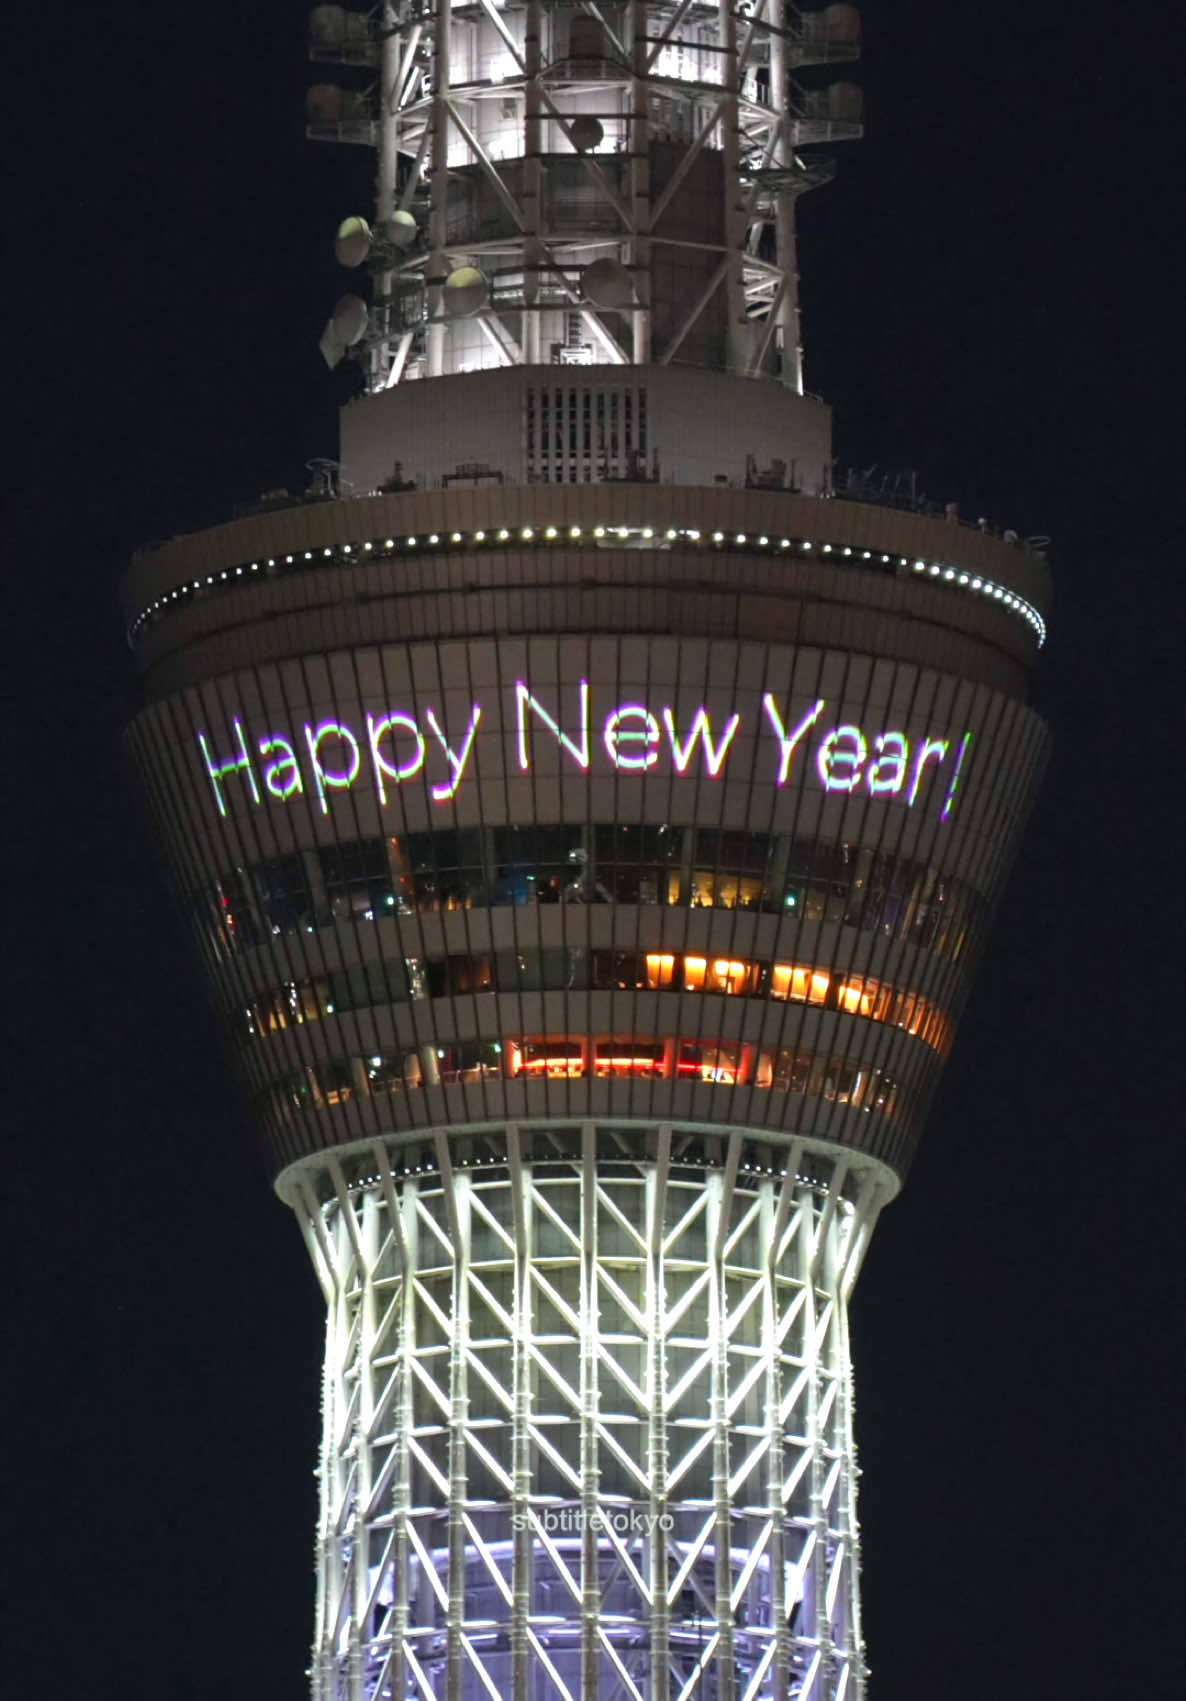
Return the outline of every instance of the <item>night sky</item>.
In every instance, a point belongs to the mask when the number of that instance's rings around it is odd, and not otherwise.
[[[1177,192],[1166,29],[1154,12],[1034,0],[1028,5],[866,4],[866,136],[800,214],[807,386],[833,404],[840,465],[916,468],[926,493],[1025,534],[1050,533],[1057,599],[1035,700],[1055,728],[1053,762],[910,1185],[880,1223],[854,1306],[866,1614],[873,1701],[1168,1697],[1181,1650],[1171,1483],[1181,1456],[1181,1036],[1182,682],[1179,394],[1171,379],[1181,311],[1163,282]],[[303,140],[304,7],[271,1],[181,7],[130,3],[38,14],[39,37],[8,60],[8,98],[23,109],[23,183],[10,196],[6,585],[17,677],[6,719],[10,1039],[8,1406],[17,1426],[3,1473],[13,1505],[4,1694],[130,1701],[301,1701],[311,1628],[321,1302],[295,1222],[270,1194],[121,760],[118,732],[136,697],[114,586],[135,544],[215,522],[265,487],[302,487],[308,457],[334,454],[343,374],[327,375],[315,343],[343,279],[330,255],[337,220],[369,206],[369,156]]]

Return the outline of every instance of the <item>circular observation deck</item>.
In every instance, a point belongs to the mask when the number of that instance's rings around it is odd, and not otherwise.
[[[960,1014],[986,925],[1044,757],[1045,731],[1024,701],[1050,591],[1041,559],[990,535],[921,515],[780,491],[619,483],[419,490],[282,509],[173,541],[137,558],[123,588],[128,624],[149,699],[130,736],[278,1171],[325,1149],[384,1139],[401,1168],[436,1168],[444,1128],[454,1164],[504,1162],[507,1125],[564,1132],[592,1119],[637,1154],[661,1127],[679,1129],[688,1162],[717,1163],[728,1131],[752,1131],[743,1161],[762,1169],[793,1141],[852,1152],[902,1175]]]

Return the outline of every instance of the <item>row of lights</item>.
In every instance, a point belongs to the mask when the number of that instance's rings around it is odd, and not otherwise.
[[[580,541],[587,532],[575,524],[567,528],[523,526],[515,529],[504,528],[369,540],[357,547],[349,543],[251,562],[177,586],[146,606],[129,628],[129,642],[134,642],[145,625],[168,611],[169,606],[207,588],[269,570],[334,559],[352,562],[357,556],[403,554],[424,548]],[[1030,602],[996,581],[942,563],[930,562],[829,543],[818,545],[819,554],[912,569],[913,573],[995,600],[1025,620],[1036,636],[1038,648],[1045,643],[1046,628],[1041,614]],[[670,528],[658,531],[650,526],[600,525],[587,529],[593,540],[629,540],[700,543],[778,553],[792,549],[807,554],[818,548],[811,540],[716,530],[709,533],[693,528]]]
[[[451,1155],[454,1169],[466,1171],[487,1166],[508,1170],[508,1161],[504,1154],[460,1160]],[[439,1165],[434,1162],[419,1165],[392,1167],[391,1176],[394,1181],[421,1174],[440,1175]],[[738,1167],[743,1172],[775,1176],[785,1180],[789,1172],[774,1166],[743,1162]],[[380,1182],[381,1177],[377,1174],[357,1177],[346,1186],[349,1194],[356,1195]],[[796,1171],[794,1180],[819,1192],[826,1192],[828,1184]],[[725,1160],[706,1158],[695,1164],[696,1168],[725,1168]],[[567,1161],[576,1163],[579,1159],[563,1159],[552,1153],[537,1161],[548,1164]],[[846,1199],[841,1199],[841,1207],[845,1215],[853,1215],[853,1205]],[[641,1163],[640,1161],[619,1155],[605,1161]],[[529,1159],[524,1168],[533,1168]]]

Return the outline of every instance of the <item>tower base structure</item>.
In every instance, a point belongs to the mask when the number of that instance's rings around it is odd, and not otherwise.
[[[864,1695],[847,1301],[877,1213],[905,1178],[1046,756],[1046,731],[1025,700],[1050,592],[1044,562],[1015,542],[942,518],[761,484],[683,485],[628,478],[514,483],[520,464],[470,466],[467,442],[424,434],[428,487],[266,510],[143,553],[127,576],[124,604],[148,699],[130,742],[257,1116],[269,1167],[300,1220],[328,1303],[313,1701],[838,1701]],[[560,454],[584,453],[585,394],[561,394]],[[546,440],[525,388],[521,455],[557,451],[555,388]],[[752,467],[807,460],[756,436],[742,440]],[[382,433],[368,446],[361,416],[354,451],[394,467],[403,446]],[[640,456],[641,377],[629,412]],[[697,418],[679,454],[708,440]]]
[[[385,2],[363,14],[319,4],[310,18],[310,56],[349,78],[309,89],[309,136],[375,152],[374,220],[343,218],[334,253],[359,282],[335,306],[319,345],[328,363],[357,358],[367,393],[343,409],[339,462],[318,462],[304,500],[269,490],[230,522],[141,551],[121,593],[146,700],[129,740],[281,1194],[297,1211],[328,1305],[313,1701],[850,1701],[864,1694],[847,1301],[878,1211],[907,1174],[1046,755],[1046,731],[1027,703],[1051,590],[1042,548],[919,508],[897,480],[834,483],[829,409],[802,389],[795,200],[832,174],[820,148],[860,135],[860,91],[832,76],[860,52],[857,8],[692,5]]]
[[[883,1163],[819,1142],[737,1127],[578,1121],[441,1128],[419,1144],[380,1138],[306,1159],[283,1172],[277,1188],[297,1214],[327,1301],[313,1689],[314,1701],[485,1701],[701,1701],[834,1701],[866,1692],[858,1591],[859,1550],[847,1303],[879,1210],[899,1184]]]

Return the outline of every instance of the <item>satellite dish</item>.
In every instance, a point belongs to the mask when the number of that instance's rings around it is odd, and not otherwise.
[[[359,216],[352,216],[343,220],[338,228],[334,246],[336,260],[344,267],[351,268],[359,266],[369,257],[372,244],[371,230],[366,220]]]
[[[347,24],[346,10],[342,7],[337,5],[319,5],[312,10],[309,19],[309,38],[317,45],[328,47],[341,45],[346,40]]]
[[[334,84],[315,84],[307,91],[305,103],[306,118],[311,123],[337,123],[342,115],[344,103],[342,88]]]
[[[848,82],[839,82],[829,86],[827,90],[827,112],[830,119],[838,122],[857,123],[861,121],[863,106],[863,91],[860,85]]]
[[[346,294],[337,302],[319,341],[319,349],[330,370],[337,366],[350,348],[356,345],[365,335],[369,320],[367,304],[358,295]]]
[[[604,129],[599,120],[589,115],[578,115],[572,122],[570,129],[571,138],[576,150],[583,153],[593,151],[600,144],[604,137]]]
[[[328,368],[332,371],[345,356],[347,349],[337,336],[332,317],[326,323],[318,344],[319,350]]]
[[[415,218],[409,212],[397,210],[385,221],[383,232],[386,239],[394,248],[401,250],[408,248],[416,239],[418,228]]]
[[[802,23],[807,24],[810,16],[816,20],[815,29],[818,34],[832,41],[857,44],[861,38],[860,12],[855,5],[838,3],[826,6],[821,14],[804,14]]]
[[[595,261],[585,267],[582,273],[582,284],[585,295],[595,306],[604,309],[613,309],[625,307],[633,301],[633,285],[629,274],[620,261],[607,257]]]
[[[443,298],[444,312],[448,318],[459,318],[472,315],[485,307],[489,298],[489,282],[477,268],[470,266],[462,266],[449,273],[443,285]]]
[[[334,308],[331,321],[338,337],[347,348],[356,345],[365,335],[368,323],[368,308],[366,302],[355,294],[346,294],[339,299]]]

